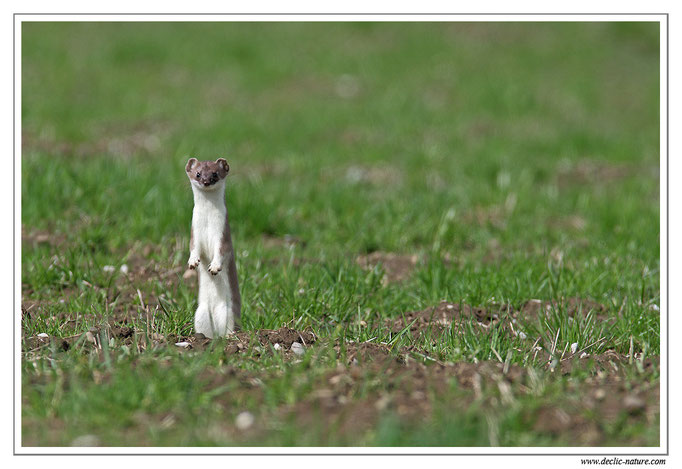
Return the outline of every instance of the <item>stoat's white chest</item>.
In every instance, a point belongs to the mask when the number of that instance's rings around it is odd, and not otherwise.
[[[220,245],[224,236],[225,224],[227,213],[224,198],[224,182],[221,186],[212,191],[204,191],[193,186],[192,187],[194,194],[194,206],[192,220],[192,227],[195,246],[199,249],[201,256],[209,259]]]

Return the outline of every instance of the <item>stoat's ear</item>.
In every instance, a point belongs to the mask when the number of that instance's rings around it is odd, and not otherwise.
[[[192,167],[196,164],[198,160],[196,158],[192,157],[187,161],[185,169],[186,169],[186,173],[187,172],[191,171]]]
[[[224,170],[226,174],[229,173],[229,165],[225,159],[224,158],[220,158],[216,160],[216,163],[220,165],[223,170]]]

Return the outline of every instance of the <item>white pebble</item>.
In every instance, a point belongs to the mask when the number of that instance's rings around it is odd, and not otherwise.
[[[300,343],[296,342],[294,342],[291,346],[291,350],[297,355],[303,355],[305,352],[305,348]]]
[[[120,272],[124,274],[127,274],[129,270],[127,265],[126,264],[122,264],[120,268]]]
[[[579,358],[581,359],[586,357],[589,356],[586,352],[583,352],[580,356]]]
[[[336,94],[340,97],[345,99],[349,99],[355,97],[358,93],[360,89],[360,83],[358,79],[354,76],[349,74],[342,74],[337,80],[335,88]]]
[[[112,273],[116,270],[114,266],[110,265],[106,265],[103,267],[103,271],[107,273]]]
[[[97,342],[97,340],[95,336],[92,331],[87,331],[85,334],[86,340],[91,343],[96,344]]]
[[[190,343],[185,341],[186,342],[181,342],[175,343],[176,346],[185,348],[190,346],[191,345]]]
[[[571,353],[573,354],[577,352],[578,347],[578,343],[572,343],[570,347]]]
[[[519,334],[518,334],[521,339],[524,340],[528,337],[527,336],[524,332],[520,331]]]
[[[47,338],[50,336],[46,333],[39,333],[37,336],[37,337],[42,338]]]
[[[71,443],[71,447],[90,447],[99,446],[100,442],[99,438],[97,436],[90,434],[85,434],[87,435],[82,435],[75,438]]]
[[[281,348],[280,344],[279,343],[275,343],[273,347],[274,347],[275,350],[280,350]]]
[[[236,427],[240,430],[245,430],[251,427],[255,421],[255,417],[251,413],[247,411],[243,411],[236,417],[235,422]]]

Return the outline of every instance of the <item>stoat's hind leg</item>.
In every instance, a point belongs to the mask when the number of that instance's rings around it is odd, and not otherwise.
[[[195,332],[204,334],[207,338],[213,338],[215,326],[212,319],[208,306],[206,305],[199,304],[195,314]]]
[[[230,307],[225,303],[221,304],[215,306],[212,316],[217,336],[227,336],[233,334],[235,331],[235,320]]]

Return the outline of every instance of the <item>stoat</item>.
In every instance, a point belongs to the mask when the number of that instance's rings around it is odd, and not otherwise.
[[[220,158],[215,161],[199,161],[195,158],[189,158],[185,169],[190,182],[194,197],[190,242],[190,254],[188,262],[189,269],[198,269],[199,277],[199,286],[198,305],[195,315],[195,333],[201,333],[210,338],[225,336],[234,332],[240,323],[241,303],[234,252],[225,200],[226,177],[229,171],[229,166],[225,159]]]

